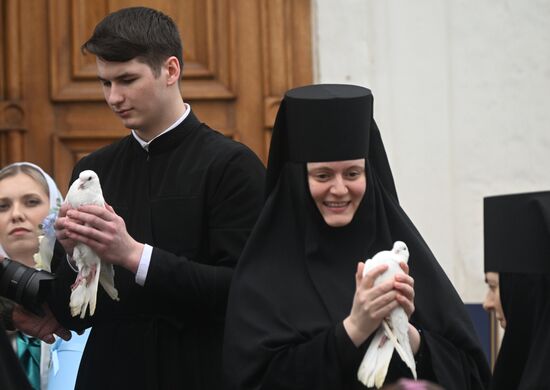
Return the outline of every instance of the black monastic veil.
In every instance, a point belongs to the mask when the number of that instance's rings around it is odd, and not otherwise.
[[[498,272],[500,297],[506,322],[506,327],[501,347],[496,360],[491,388],[495,390],[506,389],[523,390],[550,389],[550,377],[548,370],[550,363],[550,191],[546,191],[485,197],[484,201],[485,265],[485,272]]]
[[[373,97],[369,89],[347,85],[314,85],[287,91],[277,116],[272,139],[267,175],[266,203],[237,267],[231,287],[225,332],[223,367],[224,379],[228,389],[364,389],[357,379],[357,370],[370,339],[359,348],[355,348],[341,324],[350,311],[355,290],[355,274],[358,261],[364,261],[380,250],[391,248],[394,240],[405,241],[410,251],[410,274],[415,280],[415,311],[410,320],[421,332],[421,347],[416,357],[419,376],[441,384],[447,389],[484,389],[489,385],[489,368],[463,304],[454,288],[418,231],[399,205],[393,179],[380,134],[372,115]],[[327,225],[314,204],[308,188],[306,162],[351,160],[366,158],[367,189],[353,220],[347,226],[336,228]],[[410,374],[394,355],[386,383]]]

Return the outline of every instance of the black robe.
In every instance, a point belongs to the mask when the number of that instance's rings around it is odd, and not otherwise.
[[[498,390],[504,389],[529,390],[550,389],[550,376],[548,371],[550,366],[550,275],[546,274],[539,275],[501,272],[499,276],[499,287],[503,309],[507,325],[495,366],[491,389]]]
[[[498,272],[500,298],[506,323],[506,327],[500,350],[495,365],[491,389],[498,390],[504,389],[527,390],[550,389],[550,293],[550,191],[498,195],[484,198],[485,272]]]
[[[391,249],[393,241],[401,240],[408,244],[410,273],[415,280],[415,311],[410,321],[421,331],[421,346],[416,356],[418,377],[441,384],[447,390],[486,389],[491,372],[463,303],[421,236],[399,205],[391,172],[381,138],[374,120],[370,123],[370,139],[365,143],[356,134],[364,124],[355,125],[352,116],[363,117],[360,103],[361,95],[352,88],[350,99],[330,98],[330,94],[346,89],[339,86],[320,86],[321,99],[314,97],[305,103],[283,100],[274,129],[267,173],[267,201],[235,272],[229,299],[224,342],[223,374],[227,390],[308,389],[324,390],[365,388],[357,379],[357,371],[370,340],[357,349],[341,324],[350,313],[355,289],[355,274],[358,261],[365,261],[379,251]],[[363,151],[366,162],[367,189],[352,221],[344,227],[332,228],[325,223],[311,197],[308,186],[306,164],[291,160],[293,152],[303,145],[314,159],[317,148],[322,157],[314,161],[332,161],[357,159],[357,142],[371,146]],[[394,353],[386,383],[411,375]],[[318,121],[311,127],[311,135],[300,133],[310,119]],[[290,120],[298,119],[300,125],[288,130],[285,122],[290,115]],[[285,105],[296,110],[285,117]],[[328,127],[323,121],[332,122]],[[324,156],[336,156],[329,160]],[[362,108],[368,113],[369,106]]]
[[[93,325],[81,363],[76,387],[80,389],[215,389],[220,388],[221,354],[224,317],[228,292],[234,268],[263,203],[264,167],[255,154],[245,146],[229,139],[199,122],[192,112],[178,127],[152,141],[147,153],[131,135],[80,160],[74,169],[71,183],[83,169],[95,170],[100,179],[105,199],[124,220],[129,234],[136,240],[154,247],[144,287],[135,283],[135,275],[123,268],[115,267],[115,285],[119,292],[120,302],[112,301],[100,286],[95,315],[85,322],[71,318],[68,308],[70,287],[76,276],[63,259],[56,271],[58,278],[52,303],[56,315],[64,325],[76,330]]]

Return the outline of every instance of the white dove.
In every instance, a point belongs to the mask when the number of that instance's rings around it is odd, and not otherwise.
[[[370,344],[358,370],[358,380],[369,388],[375,386],[379,388],[383,385],[393,353],[395,348],[401,358],[410,369],[415,379],[417,378],[415,362],[408,336],[408,316],[402,307],[398,306],[382,321],[382,325],[377,330]],[[374,283],[375,286],[393,278],[397,273],[404,273],[398,263],[407,262],[409,257],[408,249],[405,243],[401,241],[396,241],[391,251],[380,251],[373,258],[366,261],[363,272],[363,276],[377,265],[385,264],[389,266],[385,272],[378,276]]]
[[[78,242],[74,249],[72,257],[78,268],[78,274],[72,289],[70,300],[71,315],[74,317],[80,314],[80,318],[84,318],[88,307],[90,315],[94,315],[96,305],[98,281],[113,300],[118,300],[118,292],[114,285],[114,270],[111,264],[102,264],[101,260],[95,252],[88,246]],[[79,173],[79,178],[74,181],[70,187],[65,200],[72,208],[76,208],[82,205],[92,204],[104,207],[105,204],[99,179],[96,173],[91,170],[86,170]]]

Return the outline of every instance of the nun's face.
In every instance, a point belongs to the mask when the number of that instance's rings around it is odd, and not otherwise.
[[[366,191],[365,158],[356,160],[307,163],[308,179],[310,192],[314,201],[325,221],[329,226],[336,227],[341,227],[350,223]]]
[[[38,241],[39,225],[49,213],[49,196],[35,179],[23,173],[17,174],[0,180],[0,242],[7,254],[15,260],[23,260],[31,257],[38,250]]]
[[[495,272],[487,272],[485,275],[485,280],[488,286],[488,290],[485,299],[483,303],[483,308],[489,312],[494,311],[496,318],[500,324],[502,328],[506,328],[506,322],[503,311],[500,298],[499,285],[499,274]]]

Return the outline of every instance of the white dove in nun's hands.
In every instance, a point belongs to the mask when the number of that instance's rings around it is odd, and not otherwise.
[[[409,326],[408,317],[403,307],[399,305],[382,321],[382,325],[378,328],[370,344],[358,370],[358,378],[365,386],[379,388],[383,385],[393,353],[395,348],[401,358],[410,369],[415,379],[417,378],[415,361],[409,340],[408,331]],[[408,248],[404,242],[396,240],[391,251],[380,251],[373,258],[366,261],[363,271],[363,277],[372,269],[381,264],[388,264],[388,269],[376,278],[374,286],[392,279],[399,273],[404,273],[399,264],[401,262],[407,263],[409,256]]]
[[[70,298],[70,308],[72,317],[79,315],[84,319],[88,306],[90,315],[94,315],[96,305],[98,281],[113,300],[118,300],[118,292],[114,285],[114,270],[112,264],[103,263],[96,253],[88,246],[82,243],[77,243],[73,251],[73,259],[76,263],[78,270],[78,274],[74,284],[72,286],[72,290]],[[80,173],[79,178],[74,181],[70,187],[65,200],[72,208],[76,208],[82,205],[97,205],[105,208],[105,204],[99,179],[96,173],[91,170],[85,170]]]

